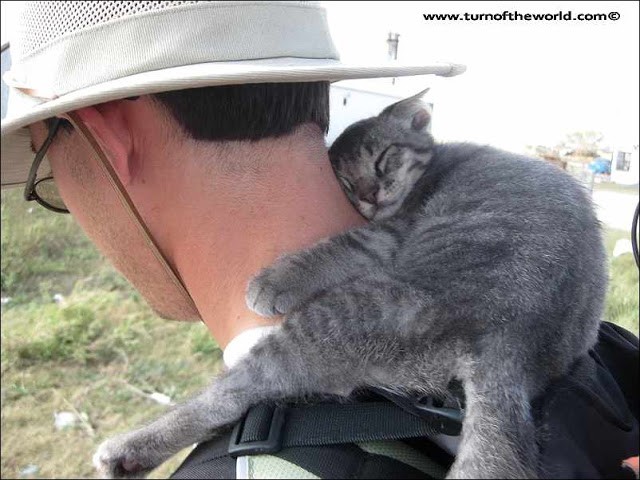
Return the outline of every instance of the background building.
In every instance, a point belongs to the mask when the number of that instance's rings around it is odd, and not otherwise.
[[[633,185],[639,183],[640,170],[639,165],[638,144],[634,145],[621,145],[614,148],[612,156],[611,173],[611,181],[620,184]]]

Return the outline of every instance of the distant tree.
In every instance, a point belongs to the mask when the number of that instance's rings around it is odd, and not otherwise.
[[[558,148],[550,147],[542,145],[526,145],[526,151],[530,154],[542,158],[554,158],[559,157],[559,153]]]
[[[561,158],[558,149],[540,145],[527,145],[526,150],[528,154],[532,155],[545,160],[553,164],[554,164],[562,169],[566,169],[567,162]]]
[[[566,135],[565,139],[557,145],[557,149],[564,153],[568,153],[575,156],[596,158],[599,154],[599,151],[603,149],[604,134],[596,131],[578,131]]]

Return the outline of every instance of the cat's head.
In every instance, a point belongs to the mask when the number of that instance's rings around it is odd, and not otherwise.
[[[328,152],[334,170],[350,200],[362,215],[371,220],[378,220],[390,217],[399,211],[408,195],[424,172],[432,156],[433,138],[427,131],[431,116],[426,106],[420,99],[429,89],[396,103],[386,108],[377,116],[357,122],[347,128],[334,142]]]

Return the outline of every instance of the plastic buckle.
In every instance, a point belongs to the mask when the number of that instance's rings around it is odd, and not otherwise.
[[[449,407],[437,406],[433,397],[409,397],[401,396],[379,388],[372,388],[373,391],[394,403],[407,412],[431,422],[433,426],[439,433],[452,436],[457,436],[461,433],[464,414],[463,410]]]
[[[460,435],[462,428],[462,424],[464,415],[461,409],[446,407],[440,407],[434,406],[434,397],[424,397],[416,399],[413,403],[415,409],[420,412],[420,416],[436,420],[438,422],[437,427],[442,434],[454,436]]]
[[[275,407],[270,424],[269,432],[266,440],[241,442],[241,438],[244,428],[245,421],[247,417],[246,415],[234,428],[232,433],[228,450],[228,454],[234,458],[239,456],[265,454],[279,452],[282,448],[282,438],[285,416],[285,410],[280,407]]]

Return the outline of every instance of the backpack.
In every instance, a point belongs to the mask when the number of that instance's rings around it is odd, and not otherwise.
[[[172,475],[173,479],[200,478],[444,478],[455,458],[452,450],[445,447],[461,433],[462,413],[460,409],[429,400],[398,397],[376,390],[365,392],[347,403],[320,401],[308,404],[258,405],[249,410],[242,420],[229,432],[197,446]],[[631,333],[613,324],[602,323],[598,343],[589,353],[576,361],[568,374],[550,385],[545,392],[532,402],[532,409],[537,428],[542,478],[635,478],[621,466],[624,459],[638,455],[639,434],[638,339]]]

